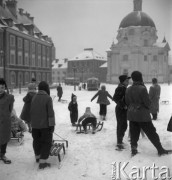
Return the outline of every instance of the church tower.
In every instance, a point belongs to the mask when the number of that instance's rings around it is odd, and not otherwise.
[[[151,82],[152,78],[156,77],[159,82],[168,82],[168,52],[170,48],[167,41],[157,42],[158,37],[156,27],[154,22],[149,15],[142,11],[142,0],[133,0],[133,11],[123,18],[119,26],[118,33],[116,38],[118,42],[115,44],[113,43],[110,48],[107,52],[107,82],[112,83],[118,83],[118,77],[123,74],[129,75],[135,70],[141,71],[145,82]]]

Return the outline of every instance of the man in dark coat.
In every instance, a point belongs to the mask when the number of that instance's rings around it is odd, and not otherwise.
[[[9,142],[11,135],[11,114],[13,107],[14,100],[14,96],[5,92],[7,86],[5,80],[2,78],[0,78],[0,160],[2,160],[5,164],[9,164],[11,163],[11,159],[10,161],[5,155],[6,153],[7,143]]]
[[[158,82],[156,78],[153,78],[152,81],[152,85],[149,90],[149,97],[151,102],[150,111],[152,115],[153,119],[153,120],[157,120],[157,115],[159,111],[159,102],[161,90],[160,84],[159,86]]]
[[[53,107],[52,99],[49,94],[50,94],[49,85],[44,81],[43,81],[39,83],[38,88],[38,93],[34,96],[32,100],[30,113],[31,121],[32,132],[33,142],[33,147],[36,159],[36,162],[39,162],[39,169],[43,169],[50,166],[50,163],[46,163],[49,156],[51,147],[55,123],[55,119]]]
[[[131,143],[131,151],[132,155],[136,155],[138,153],[137,148],[138,144],[137,143],[139,139],[140,132],[141,128],[144,131],[148,138],[156,148],[159,156],[166,154],[170,152],[169,150],[165,150],[162,146],[158,135],[154,126],[151,120],[150,111],[150,104],[151,104],[147,90],[143,82],[142,76],[141,72],[137,71],[134,71],[131,75],[133,82],[132,86],[129,87],[126,91],[126,95],[125,97],[126,103],[128,107],[127,114],[127,118],[130,122]]]
[[[61,86],[61,85],[60,83],[57,87],[57,96],[59,97],[58,101],[61,101],[62,93],[63,95],[63,90]]]
[[[130,77],[129,77],[126,75],[122,75],[118,77],[120,82],[118,86],[115,91],[113,98],[114,102],[115,100],[116,106],[115,110],[117,122],[117,148],[122,149],[124,149],[123,144],[123,139],[125,132],[127,128],[127,107],[125,101],[125,94],[127,86],[128,86]]]

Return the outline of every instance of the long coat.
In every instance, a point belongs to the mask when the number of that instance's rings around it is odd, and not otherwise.
[[[28,92],[26,96],[23,98],[24,104],[20,117],[20,118],[26,122],[26,123],[30,123],[31,119],[30,121],[30,111],[32,99],[33,97],[36,93],[37,92]]]
[[[70,115],[71,123],[76,123],[78,119],[78,106],[77,102],[75,103],[72,101],[71,101],[68,106],[68,110],[70,111]]]
[[[107,97],[110,97],[108,98],[112,99],[112,96],[107,92],[109,91],[99,90],[93,97],[91,100],[92,101],[98,96],[97,102],[98,104],[102,104],[109,105],[110,103]]]
[[[139,82],[134,82],[132,86],[128,87],[126,91],[125,100],[128,107],[127,115],[127,119],[130,121],[141,122],[150,122],[151,120],[150,110],[149,110],[151,102],[150,101],[148,93],[146,88],[143,83]]]
[[[57,89],[57,93],[58,97],[62,97],[63,91],[62,87],[60,86],[58,86]]]
[[[31,118],[31,124],[32,128],[39,129],[45,128],[49,128],[51,126],[55,126],[55,117],[53,107],[52,99],[45,91],[39,90],[37,94],[33,97],[31,104],[31,108],[30,112]]]
[[[13,109],[14,97],[14,96],[10,94],[4,93],[4,94],[0,96],[0,145],[2,145],[6,143],[10,140],[11,134],[11,118],[10,120],[12,109]]]
[[[161,89],[159,85],[157,84],[153,85],[152,85],[149,90],[149,97],[151,101],[150,112],[153,114],[157,114],[155,113],[159,112],[159,102]]]

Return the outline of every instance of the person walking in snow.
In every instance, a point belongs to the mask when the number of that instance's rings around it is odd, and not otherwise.
[[[77,98],[75,94],[74,96],[73,92],[71,96],[71,101],[68,106],[68,110],[70,111],[70,118],[72,126],[75,126],[76,121],[77,123],[78,117],[78,109]]]
[[[78,124],[82,124],[85,134],[87,134],[87,124],[90,124],[88,123],[92,124],[92,134],[95,134],[96,130],[97,120],[95,115],[91,112],[91,108],[90,107],[86,107],[85,113],[79,118],[78,123]]]
[[[8,143],[11,137],[11,118],[10,120],[12,110],[13,108],[14,100],[14,96],[6,92],[6,88],[7,86],[5,80],[2,78],[0,78],[0,160],[1,160],[6,164],[11,164],[11,160],[10,160],[5,156],[7,147],[7,143]]]
[[[36,87],[35,83],[29,83],[28,86],[28,92],[24,98],[23,97],[24,105],[22,109],[22,111],[20,117],[20,118],[24,120],[28,126],[28,129],[31,134],[32,128],[31,130],[31,125],[30,121],[31,121],[30,117],[30,113],[31,103],[33,97],[36,93]]]
[[[159,111],[159,102],[161,90],[160,84],[159,86],[158,82],[156,78],[153,78],[152,81],[152,85],[149,90],[149,97],[151,102],[150,109],[151,115],[152,113],[153,120],[157,120],[157,115]]]
[[[106,91],[106,87],[107,86],[103,85],[101,86],[101,90],[100,90],[92,97],[91,102],[98,96],[97,102],[100,106],[100,109],[99,114],[103,119],[104,120],[106,119],[107,109],[107,105],[111,104],[110,103],[108,99],[108,97],[112,100],[113,100],[112,96],[107,92],[109,91]]]
[[[142,129],[148,138],[151,142],[156,148],[159,156],[171,153],[171,150],[165,150],[162,146],[159,137],[153,124],[151,119],[150,110],[150,106],[151,104],[146,86],[144,85],[142,77],[142,73],[138,71],[134,71],[131,75],[132,81],[133,79],[133,84],[129,87],[127,88],[125,96],[125,100],[128,107],[127,114],[127,120],[128,118],[130,124],[131,142],[131,152],[132,156],[136,155],[138,153],[137,148],[138,144],[136,143],[138,142],[141,129]]]
[[[30,114],[32,131],[33,143],[33,149],[35,154],[36,162],[39,162],[39,169],[43,169],[47,167],[50,167],[50,163],[46,162],[49,157],[51,147],[52,143],[53,134],[55,125],[55,118],[53,106],[52,99],[50,95],[49,85],[45,81],[41,81],[38,86],[38,92],[33,98],[31,103],[31,107]]]
[[[127,75],[122,75],[118,77],[120,82],[118,86],[115,90],[115,91],[113,98],[114,102],[115,100],[116,106],[115,111],[117,123],[117,148],[121,150],[122,149],[124,149],[123,142],[123,138],[127,129],[127,106],[125,102],[125,94],[127,87],[129,83],[129,79],[132,78],[127,76]]]
[[[58,101],[61,101],[61,98],[63,94],[63,90],[60,83],[59,84],[57,87],[57,96],[59,97]]]

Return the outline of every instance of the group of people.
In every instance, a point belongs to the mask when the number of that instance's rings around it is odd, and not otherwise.
[[[23,126],[22,121],[23,119],[27,123],[29,131],[32,135],[33,139],[33,148],[36,162],[39,163],[39,169],[43,169],[50,166],[50,163],[47,162],[49,155],[53,139],[53,134],[55,126],[55,117],[53,107],[52,99],[50,96],[50,91],[48,83],[42,80],[38,85],[38,92],[36,89],[36,84],[34,81],[28,85],[28,91],[25,97],[23,98],[24,104],[20,117],[19,119],[15,112],[13,107],[14,103],[14,96],[10,94],[6,91],[7,87],[6,83],[4,79],[0,78],[0,136],[0,158],[5,164],[9,164],[12,162],[5,156],[6,152],[7,144],[11,138],[11,134],[12,130],[18,131],[17,126],[18,124],[23,132],[27,129]],[[15,123],[12,122],[16,119]]]
[[[153,85],[150,87],[149,94],[144,84],[141,72],[135,71],[131,74],[131,78],[125,75],[118,76],[120,82],[114,93],[113,97],[106,91],[106,87],[102,85],[100,90],[91,98],[91,102],[98,96],[97,102],[100,106],[99,116],[106,121],[107,107],[110,103],[108,99],[109,98],[116,103],[115,111],[117,123],[117,147],[120,149],[124,149],[123,139],[127,128],[127,120],[129,120],[129,127],[131,142],[131,154],[135,155],[139,152],[137,151],[139,137],[141,130],[145,133],[148,138],[156,148],[159,155],[169,154],[171,150],[165,150],[162,146],[158,135],[152,121],[157,119],[157,114],[159,110],[160,87],[155,77],[152,81]],[[51,165],[47,161],[49,155],[53,139],[53,134],[55,126],[55,117],[53,108],[53,104],[48,83],[42,80],[38,85],[38,91],[35,80],[28,85],[28,91],[26,95],[23,99],[24,105],[21,112],[20,118],[17,119],[19,123],[23,120],[27,123],[29,131],[32,135],[33,139],[33,148],[36,162],[39,163],[39,168],[43,169]],[[13,107],[14,101],[14,96],[8,93],[6,83],[4,79],[0,77],[0,150],[0,160],[9,165],[12,162],[5,156],[7,145],[11,136],[11,126],[12,122],[11,118],[16,119],[16,115]],[[91,111],[91,107],[86,107],[85,113],[78,119],[78,107],[76,95],[72,94],[71,101],[68,106],[71,122],[74,127],[77,123],[81,123],[83,125],[85,133],[87,133],[86,125],[91,122],[93,128],[92,133],[94,134],[96,131],[97,118]],[[62,88],[60,88],[59,101],[60,101],[62,94]],[[130,78],[133,82],[132,85],[128,87]],[[24,127],[23,131],[27,130]]]

